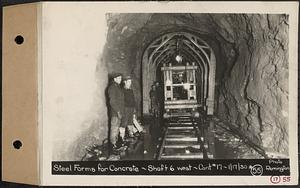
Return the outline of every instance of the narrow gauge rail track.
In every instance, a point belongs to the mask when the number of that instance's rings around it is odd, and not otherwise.
[[[209,127],[205,121],[200,121],[196,119],[192,118],[188,116],[181,116],[179,117],[173,118],[165,121],[165,128],[163,132],[163,136],[161,137],[158,152],[156,156],[157,160],[178,160],[210,159],[214,158],[214,142],[210,133]]]

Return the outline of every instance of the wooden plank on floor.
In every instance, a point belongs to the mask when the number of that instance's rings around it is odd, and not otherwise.
[[[195,134],[170,134],[165,137],[167,138],[191,138],[195,137]]]
[[[207,153],[208,160],[209,159],[213,159],[214,158],[213,154],[209,153]]]
[[[190,137],[176,138],[170,138],[166,137],[165,140],[168,141],[196,141],[199,139],[196,137]]]
[[[167,155],[163,155],[162,154],[161,159],[203,159],[203,153],[195,153],[191,154],[183,154]]]
[[[165,145],[199,145],[201,144],[197,141],[192,141],[194,142],[190,141],[180,141],[182,142],[174,141],[167,141],[166,140]]]
[[[169,126],[176,125],[180,126],[183,125],[193,125],[193,123],[191,122],[175,122],[177,123],[173,122],[175,123],[169,123]]]
[[[179,126],[175,127],[174,125],[174,127],[170,126],[167,128],[170,130],[181,130],[179,129],[184,130],[190,129],[188,130],[191,130],[195,128],[192,126]]]
[[[200,149],[200,145],[199,144],[191,145],[187,145],[189,144],[181,145],[178,144],[174,145],[165,145],[165,149],[166,148],[174,149],[183,148],[181,149],[191,147],[196,149]]]
[[[171,129],[167,130],[170,132],[167,134],[195,134],[197,133],[193,130],[189,129],[186,130],[182,129],[174,129],[170,130]]]

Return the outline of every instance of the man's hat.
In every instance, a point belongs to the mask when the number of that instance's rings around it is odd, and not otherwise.
[[[132,80],[131,76],[125,76],[123,79],[123,81]]]
[[[113,72],[115,73],[111,73],[111,78],[113,79],[117,77],[122,76],[122,74],[121,73],[117,73]]]

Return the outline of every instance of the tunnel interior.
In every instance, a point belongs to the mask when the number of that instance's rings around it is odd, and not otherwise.
[[[149,113],[150,100],[149,93],[152,84],[157,81],[163,85],[165,79],[161,69],[162,66],[182,66],[195,65],[199,68],[196,69],[196,79],[195,81],[197,90],[196,91],[197,100],[204,112],[205,111],[211,115],[213,114],[215,81],[214,77],[215,75],[216,61],[214,53],[209,45],[203,40],[196,35],[186,32],[175,32],[164,34],[153,41],[144,52],[142,61],[143,93],[143,114]],[[187,78],[187,70],[179,70],[173,73],[173,80],[175,84],[181,82],[187,83],[187,79],[191,79],[193,77]],[[188,99],[187,92],[188,90],[182,87],[174,87],[174,92],[177,98]]]
[[[108,30],[105,48],[101,55],[101,62],[105,62],[107,75],[98,74],[99,79],[106,77],[113,72],[120,72],[126,75],[131,75],[133,79],[133,88],[137,102],[137,114],[140,119],[149,114],[149,92],[154,81],[162,82],[163,76],[160,70],[163,65],[173,64],[185,66],[194,63],[197,67],[196,77],[197,83],[197,98],[202,109],[217,123],[226,129],[239,134],[242,140],[248,142],[265,156],[278,155],[288,156],[288,69],[288,15],[282,14],[209,14],[203,13],[199,14],[185,13],[111,13],[106,15]],[[100,133],[101,138],[107,138],[106,133]],[[177,56],[181,56],[179,62]],[[220,130],[221,134],[227,134]]]

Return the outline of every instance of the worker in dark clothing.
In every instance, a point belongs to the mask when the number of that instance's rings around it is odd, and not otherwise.
[[[151,88],[149,95],[150,95],[151,105],[151,112],[155,118],[157,116],[158,108],[158,104],[157,99],[158,101],[157,96],[156,89],[155,85],[152,85]]]
[[[121,87],[120,88],[120,84],[122,80],[122,75],[119,73],[113,73],[111,77],[112,77],[113,80],[108,89],[108,94],[110,109],[111,120],[111,124],[110,139],[114,149],[117,149],[116,142],[117,144],[119,134],[122,134],[122,128],[120,127],[121,123],[122,116],[124,115],[124,94]]]
[[[159,82],[156,81],[155,84],[155,94],[156,98],[155,96],[156,100],[157,110],[156,114],[157,113],[156,117],[157,117],[161,118],[162,114],[162,109],[164,102],[164,95],[162,87],[161,87]]]
[[[133,119],[135,115],[136,111],[136,103],[134,93],[132,87],[131,89],[132,79],[130,76],[127,76],[123,78],[124,84],[124,90],[123,88],[125,103],[124,102],[125,107],[124,116],[122,120],[121,127],[125,129],[126,127],[127,129],[128,135],[129,137],[133,137],[134,131]],[[124,136],[126,135],[121,135]]]

